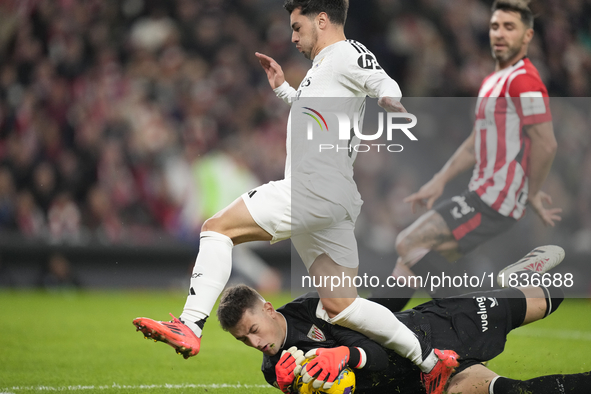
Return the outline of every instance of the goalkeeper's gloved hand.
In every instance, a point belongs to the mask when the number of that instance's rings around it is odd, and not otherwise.
[[[350,351],[348,347],[342,346],[334,348],[319,348],[308,351],[305,356],[306,358],[316,356],[306,364],[302,371],[303,375],[301,380],[306,384],[315,379],[312,385],[316,390],[317,388],[329,389],[333,384],[335,380],[346,366],[350,358]]]
[[[291,385],[295,378],[294,371],[298,365],[301,370],[301,364],[305,359],[303,351],[299,350],[294,346],[285,351],[284,350],[280,359],[275,367],[277,382],[280,390],[285,393],[291,393]]]

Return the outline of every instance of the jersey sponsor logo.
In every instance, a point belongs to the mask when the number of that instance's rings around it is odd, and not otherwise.
[[[499,305],[498,300],[494,297],[474,297],[476,304],[477,302],[478,310],[476,313],[479,316],[481,324],[481,328],[482,332],[486,332],[488,329],[488,310]],[[487,301],[491,304],[487,306]]]
[[[382,70],[382,69],[372,54],[367,53],[363,53],[358,59],[357,62],[360,68],[367,69]]]
[[[326,338],[324,334],[317,326],[313,325],[312,326],[307,335],[307,337],[317,342],[322,342],[326,341]]]
[[[258,190],[252,190],[248,192],[249,199],[250,198],[254,197],[253,196],[257,191]]]
[[[454,219],[461,219],[463,216],[468,214],[474,211],[475,209],[467,204],[464,196],[455,196],[450,199],[458,204],[458,205],[451,209],[450,212]]]
[[[191,277],[192,278],[197,278],[202,276],[204,274],[200,273],[193,273]]]

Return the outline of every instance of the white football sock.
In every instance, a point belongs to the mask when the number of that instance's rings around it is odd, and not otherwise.
[[[180,319],[200,337],[202,329],[195,323],[209,316],[214,305],[229,279],[232,266],[232,253],[233,243],[230,238],[222,234],[211,231],[203,231],[200,236],[200,241],[199,250],[191,278],[189,294]]]
[[[418,339],[412,331],[398,320],[396,316],[389,310],[383,306],[374,302],[361,298],[356,298],[356,300],[344,310],[335,317],[328,320],[332,324],[336,324],[346,327],[363,334],[387,348],[393,350],[400,355],[411,360],[415,364],[424,372],[430,372],[438,361],[437,357],[433,351],[423,361],[421,346]]]

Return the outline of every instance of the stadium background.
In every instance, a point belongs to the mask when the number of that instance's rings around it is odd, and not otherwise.
[[[184,288],[198,247],[200,223],[250,187],[282,177],[285,157],[285,128],[288,109],[272,92],[253,52],[270,54],[282,65],[288,80],[296,87],[310,65],[291,45],[288,17],[278,0],[81,1],[5,0],[0,3],[0,286],[165,287]],[[493,68],[488,42],[489,1],[473,0],[365,0],[352,0],[345,34],[362,42],[375,53],[383,68],[400,84],[405,97],[470,97],[476,94],[481,81]],[[500,268],[540,244],[557,243],[567,250],[569,272],[577,274],[577,295],[591,292],[586,264],[591,254],[591,139],[588,126],[578,133],[567,125],[555,125],[559,151],[544,189],[554,197],[554,205],[564,208],[563,219],[555,228],[544,228],[531,211],[511,232],[479,248],[463,264],[484,260],[493,268]],[[390,270],[396,256],[392,245],[397,233],[417,218],[401,200],[429,179],[469,134],[468,128],[431,136],[421,150],[420,164],[411,166],[398,159],[399,171],[384,177],[375,161],[359,159],[357,175],[373,193],[362,193],[366,203],[357,227],[362,260],[383,261],[383,272]],[[536,34],[528,54],[539,70],[552,96],[589,98],[591,89],[591,0],[552,1],[533,1]],[[289,287],[289,243],[273,245],[256,244],[253,249],[268,266],[252,261],[252,250],[245,251],[252,264],[241,270],[237,260],[234,280],[252,282],[267,292]],[[464,189],[468,174],[447,186],[446,197]],[[577,122],[589,125],[591,111],[585,110]],[[259,276],[248,275],[251,266]]]

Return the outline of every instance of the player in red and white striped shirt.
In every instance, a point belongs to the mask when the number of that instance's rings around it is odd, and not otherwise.
[[[531,144],[539,136],[549,139],[533,149],[540,148],[544,156],[540,166],[533,168],[534,172],[530,174],[537,177],[536,187],[532,191],[536,194],[552,163],[550,148],[554,146],[551,117],[546,88],[542,82],[536,69],[528,58],[523,58],[514,64],[494,72],[483,81],[476,110],[476,120],[473,134],[476,164],[468,189],[475,192],[483,202],[502,215],[518,219],[523,216],[529,190],[532,186],[528,176],[530,160]],[[545,223],[552,224],[552,218],[541,217]]]
[[[417,192],[406,198],[404,202],[410,202],[414,211],[417,205],[430,209],[399,235],[396,242],[399,257],[393,276],[423,275],[451,271],[448,261],[454,261],[480,244],[509,229],[525,212],[525,206],[529,205],[538,215],[545,225],[553,226],[555,221],[560,220],[560,208],[544,208],[544,203],[551,203],[551,197],[540,189],[551,167],[557,146],[553,130],[547,90],[534,66],[526,56],[528,47],[533,35],[533,16],[525,0],[497,0],[493,5],[489,32],[491,49],[496,62],[495,72],[483,80],[476,108],[476,119],[473,131],[437,174]],[[473,168],[473,174],[467,190],[432,209],[433,204],[442,194],[446,183],[469,168]],[[412,288],[400,289],[395,302],[400,310],[414,292]],[[443,289],[438,289],[437,296],[450,295]]]

